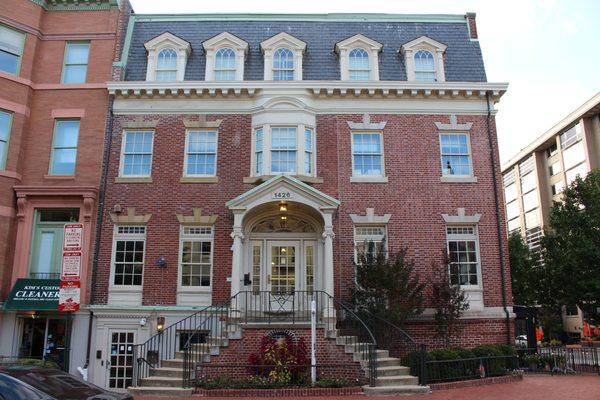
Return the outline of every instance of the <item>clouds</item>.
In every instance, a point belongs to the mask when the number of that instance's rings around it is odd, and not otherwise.
[[[600,0],[507,0],[499,1],[477,0],[434,0],[408,1],[372,0],[366,1],[330,0],[305,0],[301,2],[256,0],[230,0],[226,4],[217,2],[180,0],[171,0],[167,3],[161,0],[131,0],[135,11],[139,13],[229,13],[242,12],[265,13],[325,13],[329,12],[384,13],[444,13],[463,14],[468,11],[476,12],[479,36],[489,81],[510,82],[509,90],[499,103],[497,119],[501,160],[507,160],[578,106],[600,91],[600,54],[598,42],[600,35],[600,25],[597,21],[600,11]]]

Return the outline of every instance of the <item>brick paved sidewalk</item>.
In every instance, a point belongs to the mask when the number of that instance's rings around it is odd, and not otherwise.
[[[320,398],[308,397],[301,398],[301,400],[335,400],[339,399],[348,400],[387,399],[410,400],[593,400],[600,399],[600,376],[594,375],[587,375],[583,376],[527,376],[522,382],[507,384],[498,384],[486,386],[437,391],[432,394],[423,396],[375,397],[324,397]],[[137,397],[136,400],[165,400],[165,397]],[[187,400],[216,400],[216,398],[191,397]],[[218,398],[218,400],[226,400],[229,398]],[[254,400],[249,397],[244,400]]]

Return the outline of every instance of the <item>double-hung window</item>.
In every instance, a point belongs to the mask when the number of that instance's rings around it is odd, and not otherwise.
[[[90,42],[67,42],[65,50],[64,62],[61,83],[86,83],[87,68],[88,64]]]
[[[297,127],[271,127],[271,172],[275,174],[284,173],[295,173],[297,169],[297,165],[296,161],[297,155]]]
[[[273,80],[280,81],[294,80],[294,56],[293,52],[288,49],[284,48],[280,48],[274,52],[273,61]]]
[[[4,170],[6,168],[6,164],[8,155],[8,151],[10,135],[12,123],[12,113],[6,112],[0,110],[0,170]]]
[[[209,288],[211,285],[211,278],[213,258],[213,228],[210,226],[183,226],[181,229],[181,247],[180,260],[181,282],[181,287],[202,287]]]
[[[187,136],[185,166],[185,174],[188,176],[216,176],[217,135],[217,131],[188,131]]]
[[[365,255],[372,251],[375,256],[384,240],[386,235],[386,225],[366,226],[359,225],[354,227],[354,249],[355,261],[358,262],[359,256],[361,254]]]
[[[220,81],[224,81],[235,80],[236,72],[236,55],[235,51],[230,48],[221,48],[216,52],[215,57],[215,61],[214,74],[215,80]]]
[[[160,51],[158,55],[156,67],[156,81],[175,81],[177,78],[177,67],[178,59],[177,52],[173,49],[167,48]]]
[[[125,131],[123,137],[121,164],[121,176],[132,177],[149,177],[151,174],[151,170],[153,146],[153,131]]]
[[[254,150],[255,154],[255,173],[258,177],[263,174],[263,145],[264,147],[263,138],[264,140],[263,134],[263,130],[264,129],[260,128],[255,130],[255,146]]]
[[[441,160],[442,174],[446,176],[472,176],[472,168],[470,146],[468,134],[441,134],[440,138]]]
[[[382,133],[353,133],[352,136],[353,170],[353,176],[383,176],[383,158],[382,137]]]
[[[112,284],[115,286],[141,286],[143,278],[146,232],[146,226],[116,226],[115,230],[113,248],[113,273]]]
[[[312,174],[313,157],[313,133],[311,129],[305,129],[305,143],[304,166],[304,172],[307,176]]]
[[[476,226],[447,226],[447,250],[448,250],[451,284],[465,286],[479,286],[479,277],[480,261]]]
[[[418,50],[414,56],[414,63],[415,77],[417,81],[426,82],[435,82],[436,80],[435,62],[432,53],[426,50]]]
[[[51,175],[71,175],[75,174],[77,153],[78,139],[80,124],[80,120],[56,120],[55,125],[49,173]]]
[[[25,38],[25,34],[2,25],[0,25],[0,71],[14,75],[18,75],[19,73]]]
[[[369,59],[369,55],[364,49],[360,48],[356,48],[351,50],[348,56],[348,71],[350,80],[355,80],[362,81],[370,79],[371,72]]]

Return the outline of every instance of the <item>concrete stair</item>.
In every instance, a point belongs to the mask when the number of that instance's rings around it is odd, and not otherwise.
[[[375,386],[363,386],[364,395],[385,395],[389,396],[396,395],[427,394],[430,387],[418,385],[418,377],[410,375],[410,368],[401,365],[401,360],[390,356],[388,350],[384,350],[376,349],[375,354],[377,362],[376,370],[377,374],[375,381]],[[360,363],[365,372],[366,376],[370,376],[368,352],[369,343],[362,343],[354,336],[338,336],[336,329],[328,332],[326,336],[330,339],[335,339],[337,346],[343,346],[345,353],[353,355],[353,360]]]

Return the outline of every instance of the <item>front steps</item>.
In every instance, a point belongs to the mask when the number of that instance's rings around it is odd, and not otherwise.
[[[395,395],[424,394],[429,392],[429,387],[418,385],[418,378],[410,375],[410,368],[401,365],[400,359],[389,356],[389,351],[377,349],[375,354],[377,359],[377,376],[374,387],[363,386],[363,390],[366,395]],[[182,389],[184,352],[179,351],[174,353],[174,359],[161,360],[159,368],[151,368],[147,377],[140,379],[140,386],[127,388],[129,392],[135,396],[154,396],[183,397],[192,395],[194,389]],[[208,337],[206,343],[193,345],[193,358],[208,364],[211,361],[211,357],[219,354],[221,348],[228,346],[231,339],[242,339],[242,329],[240,323],[231,325],[225,337]],[[360,350],[367,348],[368,343],[359,343],[356,336],[338,336],[338,330],[327,330],[325,340],[335,340],[336,345],[343,348],[344,353],[351,355],[354,362],[360,363],[367,377],[369,376],[368,361]]]

